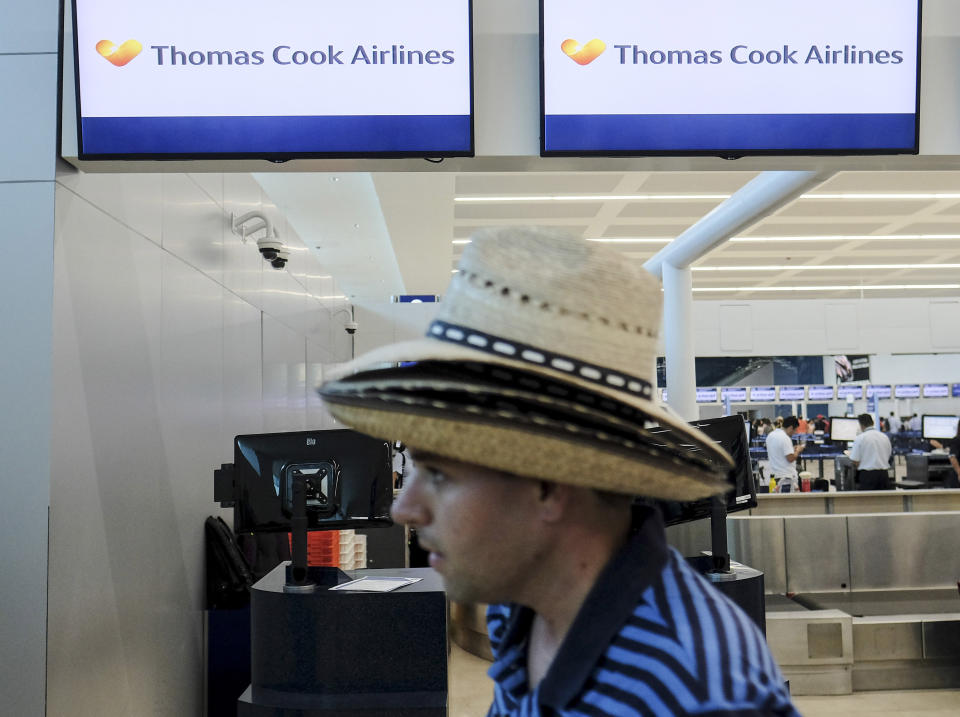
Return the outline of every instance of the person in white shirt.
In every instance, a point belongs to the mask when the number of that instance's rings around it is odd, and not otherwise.
[[[856,479],[860,490],[881,490],[890,488],[888,470],[892,448],[890,440],[886,435],[875,429],[873,419],[870,414],[860,414],[857,418],[861,428],[861,433],[857,435],[850,450],[849,457],[857,470]]]
[[[914,414],[909,420],[909,431],[921,431],[922,425],[920,415]]]
[[[770,476],[776,479],[776,492],[797,492],[799,485],[796,462],[804,448],[804,444],[794,445],[791,437],[796,433],[799,423],[798,419],[792,415],[783,419],[782,428],[778,428],[769,433],[766,440],[766,447],[769,464]]]
[[[891,411],[890,416],[888,421],[889,423],[891,433],[897,433],[901,430],[902,424],[900,418],[895,415],[895,412]]]

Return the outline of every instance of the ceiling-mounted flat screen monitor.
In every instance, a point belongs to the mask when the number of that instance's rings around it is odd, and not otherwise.
[[[957,436],[958,428],[958,416],[952,415],[922,415],[922,438],[928,440],[932,439],[943,440],[950,440]]]
[[[882,385],[870,384],[867,388],[867,398],[888,399],[892,397],[892,385]]]
[[[718,388],[696,388],[696,403],[714,403],[718,401]]]
[[[943,383],[935,383],[933,384],[923,384],[922,392],[923,398],[946,398],[950,397],[950,389],[949,384]]]
[[[829,430],[830,440],[835,442],[840,441],[853,442],[860,431],[860,426],[857,418],[837,417],[830,417],[830,423]]]
[[[779,401],[802,401],[805,399],[806,391],[805,386],[781,386],[779,389]]]
[[[918,152],[920,0],[789,0],[772,5],[768,0],[738,0],[734,2],[631,0],[541,0],[541,155],[550,156],[714,155],[732,157],[754,154],[890,154]]]
[[[834,399],[834,387],[829,385],[815,385],[809,387],[808,392],[809,401],[830,401]]]
[[[920,384],[899,384],[895,386],[894,393],[894,397],[898,399],[916,398],[920,397]]]
[[[861,385],[838,385],[836,391],[838,399],[854,399],[858,400],[863,398],[864,392],[864,387]]]
[[[74,0],[74,36],[79,158],[83,160],[254,158],[277,160],[318,157],[436,157],[473,156],[471,0],[360,0],[344,3],[291,0],[270,4],[246,0],[218,3],[172,0],[162,3],[133,3],[123,0]]]
[[[953,383],[952,386],[952,397],[960,398],[960,383]]]
[[[772,402],[776,400],[776,387],[772,386],[761,386],[757,387],[750,387],[749,396],[751,402]]]
[[[747,387],[723,387],[721,390],[721,398],[724,400],[729,400],[732,402],[747,402]]]

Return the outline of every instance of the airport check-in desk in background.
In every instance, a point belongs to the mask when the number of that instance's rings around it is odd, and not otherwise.
[[[728,548],[733,559],[765,573],[767,639],[795,695],[844,694],[853,691],[960,687],[960,552],[955,548],[960,529],[960,490],[931,489],[759,495],[757,509],[728,518]],[[707,521],[668,528],[668,540],[687,555],[698,551],[709,534]]]

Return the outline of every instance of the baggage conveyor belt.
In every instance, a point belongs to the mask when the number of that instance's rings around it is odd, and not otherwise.
[[[768,640],[795,694],[843,694],[853,691],[954,688],[960,687],[960,596],[957,589],[935,589],[887,590],[803,593],[789,596],[768,594],[765,599]]]

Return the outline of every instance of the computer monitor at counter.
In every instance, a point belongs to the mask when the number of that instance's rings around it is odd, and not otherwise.
[[[922,438],[926,440],[950,440],[957,436],[958,422],[958,416],[952,415],[928,415],[922,415]]]
[[[837,417],[830,417],[829,435],[832,442],[844,441],[845,442],[853,442],[860,431],[860,426],[857,418]]]

